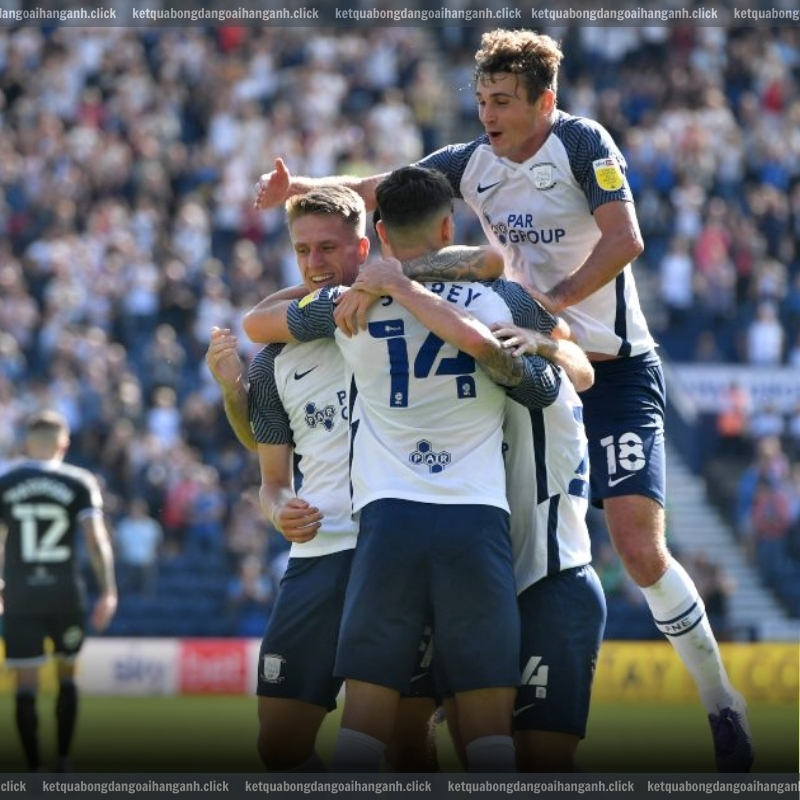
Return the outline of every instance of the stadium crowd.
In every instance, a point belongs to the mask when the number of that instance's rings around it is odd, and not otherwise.
[[[65,414],[74,432],[69,459],[100,475],[125,585],[148,596],[186,585],[188,573],[205,596],[217,592],[223,621],[191,632],[230,633],[253,629],[253,610],[265,615],[286,560],[286,545],[261,517],[253,491],[259,482],[257,463],[234,439],[203,358],[212,324],[239,329],[241,313],[297,276],[282,213],[253,211],[253,181],[280,154],[295,174],[371,174],[411,162],[438,146],[479,133],[471,73],[479,27],[379,28],[337,32],[308,28],[83,29],[18,27],[0,30],[0,463],[17,454],[22,420],[34,408],[53,407]],[[602,122],[624,150],[646,246],[636,270],[651,279],[664,312],[650,322],[668,358],[800,367],[800,33],[796,29],[653,28],[548,28],[565,45],[559,105]],[[800,529],[797,413],[783,427],[786,466],[781,478],[790,529]],[[460,241],[482,241],[478,224],[462,209],[458,217]],[[114,632],[149,632],[129,620],[124,592]],[[132,517],[149,538],[149,548],[125,547]],[[754,545],[754,558],[768,570],[776,549]],[[797,548],[781,569],[800,576]],[[764,437],[757,434],[746,457],[757,460]],[[610,576],[607,591],[623,593],[624,587]],[[245,359],[255,352],[240,335]]]

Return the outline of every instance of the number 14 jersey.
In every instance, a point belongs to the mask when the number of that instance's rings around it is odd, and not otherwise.
[[[291,332],[299,341],[334,335],[343,355],[349,376],[349,397],[351,428],[351,480],[354,512],[376,499],[391,498],[427,503],[492,505],[507,510],[502,430],[506,392],[489,378],[470,356],[457,350],[423,327],[409,311],[387,296],[373,306],[367,316],[368,328],[349,338],[337,330],[333,322],[334,299],[342,289],[320,291],[293,305],[288,315]],[[513,321],[527,327],[541,328],[541,315],[548,315],[517,285],[500,281],[487,285],[479,283],[427,282],[428,289],[488,324]],[[540,407],[550,404],[558,392],[559,377],[550,364],[537,356],[526,358],[526,379],[514,391]]]

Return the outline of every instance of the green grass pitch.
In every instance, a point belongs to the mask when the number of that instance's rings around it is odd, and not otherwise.
[[[112,697],[84,696],[73,748],[75,772],[116,773],[258,773],[262,770],[255,752],[256,708],[255,698],[218,696],[148,697]],[[593,704],[587,737],[578,750],[579,766],[589,773],[710,773],[715,771],[709,729],[700,703],[671,705],[637,704]],[[756,705],[749,709],[757,753],[754,773],[798,773],[798,706]],[[26,772],[14,724],[14,696],[0,695],[0,773]],[[54,749],[54,697],[45,695],[38,700],[43,757],[51,763]],[[445,726],[438,727],[440,761],[443,771],[459,771]],[[324,723],[319,749],[323,757],[329,756],[339,720],[336,711]]]

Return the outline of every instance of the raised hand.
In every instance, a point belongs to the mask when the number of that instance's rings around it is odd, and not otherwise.
[[[238,344],[237,338],[228,328],[221,328],[214,326],[211,330],[210,343],[205,357],[206,363],[212,375],[222,389],[233,390],[242,376],[243,366],[237,350]]]
[[[254,208],[261,210],[267,210],[278,206],[286,199],[291,183],[291,177],[290,172],[281,158],[276,158],[274,164],[275,170],[261,175],[254,188],[255,193]]]

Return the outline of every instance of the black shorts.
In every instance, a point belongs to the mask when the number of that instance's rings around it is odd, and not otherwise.
[[[45,638],[52,639],[55,655],[66,660],[71,660],[77,657],[85,638],[85,616],[82,608],[46,614],[20,614],[5,612],[4,619],[4,629],[6,664],[12,667],[36,666],[46,661]]]

